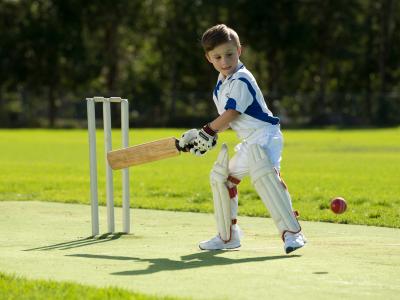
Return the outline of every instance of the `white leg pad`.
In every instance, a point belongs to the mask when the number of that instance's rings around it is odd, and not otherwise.
[[[219,233],[221,238],[224,242],[228,242],[231,238],[231,227],[232,223],[231,218],[231,202],[227,186],[227,180],[229,173],[228,167],[229,159],[228,150],[227,146],[223,143],[221,150],[215,163],[211,171],[210,176],[210,181],[212,190],[214,205],[214,212],[216,220],[217,225],[217,229]]]
[[[259,144],[252,144],[249,148],[249,170],[252,183],[270,213],[270,214],[278,229],[283,236],[285,232],[289,232],[296,233],[301,231],[301,228],[293,211],[292,206],[291,198],[284,183],[281,179],[277,170],[273,166],[270,161],[265,150]]]

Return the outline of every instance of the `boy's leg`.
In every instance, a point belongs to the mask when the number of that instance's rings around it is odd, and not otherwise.
[[[248,148],[246,143],[240,143],[235,148],[236,153],[229,162],[229,175],[227,184],[230,192],[231,203],[232,209],[232,219],[237,219],[238,213],[238,194],[237,187],[243,178],[248,175],[248,156],[247,154]]]
[[[218,235],[209,240],[201,242],[199,245],[200,249],[205,250],[231,249],[240,247],[240,238],[241,234],[239,226],[237,224],[238,199],[237,190],[237,185],[241,182],[239,178],[230,175],[231,168],[232,166],[234,171],[238,169],[237,158],[236,154],[229,164],[228,168],[228,158],[227,147],[223,146],[216,162],[211,172],[210,178],[214,202],[214,209],[217,225]]]
[[[261,198],[269,211],[285,243],[285,250],[287,254],[305,245],[305,240],[301,232],[301,228],[293,211],[291,199],[286,186],[279,174],[278,168],[273,165],[279,164],[279,160],[274,162],[269,158],[271,149],[268,150],[257,144],[249,145],[249,169],[252,182]]]
[[[218,234],[209,240],[201,242],[200,241],[199,248],[203,250],[209,250],[232,249],[240,247],[240,240],[234,232],[236,221],[231,218],[232,209],[231,208],[230,191],[227,185],[229,173],[228,167],[229,161],[228,150],[227,146],[223,144],[216,162],[215,162],[210,174],[210,182],[213,196],[214,208],[214,213],[217,225]]]

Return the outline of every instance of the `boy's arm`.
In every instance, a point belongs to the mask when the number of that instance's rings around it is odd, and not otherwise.
[[[229,128],[229,123],[239,116],[241,114],[237,111],[232,109],[228,109],[222,114],[210,123],[209,122],[209,126],[213,131],[217,132],[221,132]]]

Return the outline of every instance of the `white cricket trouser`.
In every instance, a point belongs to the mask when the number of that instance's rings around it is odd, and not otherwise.
[[[265,127],[257,131],[248,139],[244,140],[235,147],[235,155],[229,160],[229,175],[237,179],[241,180],[249,174],[249,164],[248,159],[249,145],[257,143],[265,149],[274,167],[278,170],[280,170],[281,157],[283,146],[283,137],[279,125]],[[236,219],[238,210],[238,195],[236,194],[232,199],[231,210],[232,219]],[[233,187],[232,183],[228,182],[228,187]]]

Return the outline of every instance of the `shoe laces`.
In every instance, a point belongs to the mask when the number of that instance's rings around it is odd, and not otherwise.
[[[221,241],[220,235],[218,233],[215,237],[210,240],[212,242],[217,241]]]
[[[286,232],[284,236],[285,238],[285,242],[286,240],[291,241],[293,241],[299,239],[303,239],[303,235],[300,233],[296,233]]]

